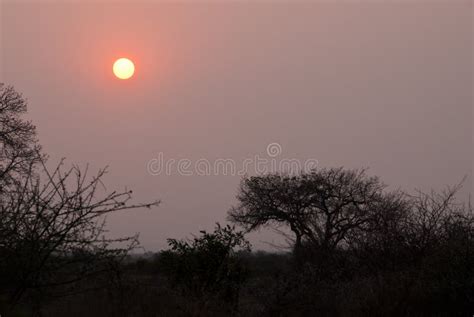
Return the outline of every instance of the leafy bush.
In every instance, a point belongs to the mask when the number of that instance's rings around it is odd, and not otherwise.
[[[168,239],[169,250],[161,252],[158,263],[163,273],[165,273],[181,295],[195,300],[197,307],[191,308],[201,310],[206,308],[213,299],[219,300],[223,303],[230,304],[231,309],[235,308],[238,302],[240,288],[246,276],[246,271],[239,256],[240,252],[250,252],[250,244],[244,237],[244,232],[236,231],[231,225],[223,226],[217,224],[213,232],[200,231],[200,236],[195,237],[191,240],[184,240]]]

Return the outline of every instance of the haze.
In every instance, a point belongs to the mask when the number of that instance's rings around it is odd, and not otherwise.
[[[160,208],[116,214],[107,221],[112,235],[139,233],[143,246],[151,252],[163,248],[168,237],[181,238],[200,228],[212,228],[215,221],[225,221],[226,211],[234,203],[240,175],[191,176],[173,175],[150,175],[146,164],[160,153],[166,158],[190,160],[228,158],[238,161],[257,155],[265,156],[268,143],[278,143],[282,149],[281,158],[316,159],[320,166],[370,167],[370,174],[379,175],[387,184],[408,190],[434,188],[458,182],[472,171],[473,49],[472,1],[465,1],[257,2],[176,2],[144,1],[117,2],[1,1],[1,56],[0,81],[12,85],[29,100],[29,117],[37,126],[41,144],[53,163],[65,156],[69,162],[99,168],[109,164],[111,174],[106,178],[109,188],[132,188],[136,200],[163,200]],[[112,72],[113,61],[124,56],[134,60],[137,72],[130,81],[117,81]],[[250,235],[255,248],[270,248],[266,242],[279,242],[273,232]],[[472,193],[471,181],[468,177],[465,193]]]

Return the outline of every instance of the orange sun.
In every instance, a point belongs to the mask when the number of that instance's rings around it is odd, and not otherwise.
[[[128,79],[132,77],[134,73],[135,69],[134,65],[132,61],[126,58],[118,58],[120,59],[116,60],[113,66],[113,72],[117,78],[122,79]]]

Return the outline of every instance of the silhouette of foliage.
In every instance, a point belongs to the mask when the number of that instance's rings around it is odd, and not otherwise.
[[[22,115],[26,113],[27,109],[27,104],[24,98],[10,86],[0,83],[0,193],[8,190],[10,185],[26,174],[30,173],[30,168],[33,163],[38,163],[42,157],[40,153],[41,148],[38,143],[37,139],[35,126],[29,121],[23,119]]]
[[[213,232],[200,231],[200,236],[195,237],[191,240],[185,240],[167,239],[171,249],[161,252],[159,264],[164,272],[168,275],[184,296],[188,296],[196,299],[200,311],[205,309],[211,299],[217,298],[231,305],[236,305],[238,301],[239,290],[245,278],[245,271],[237,254],[240,250],[250,252],[250,244],[246,241],[242,232],[235,231],[234,227],[217,225]]]
[[[331,252],[346,239],[349,233],[363,228],[370,220],[383,202],[389,197],[383,193],[384,186],[377,177],[367,177],[365,170],[346,170],[342,168],[320,169],[294,176],[282,174],[273,174],[252,177],[242,180],[237,198],[240,203],[229,211],[230,220],[245,227],[249,231],[265,226],[283,224],[288,226],[295,236],[295,252],[298,254],[303,245],[311,245],[311,248],[317,248],[322,252]]]
[[[119,263],[129,251],[137,245],[137,236],[111,239],[105,236],[105,216],[116,211],[155,206],[158,202],[143,204],[130,204],[131,191],[107,193],[102,181],[106,169],[100,170],[95,176],[89,177],[87,172],[76,166],[65,169],[62,162],[51,172],[46,166],[44,156],[39,153],[34,126],[18,117],[26,110],[26,103],[22,97],[11,88],[0,84],[0,139],[2,143],[0,181],[0,308],[5,300],[10,308],[23,301],[30,303],[35,314],[40,314],[42,304],[49,298],[60,297],[108,285],[118,276]]]
[[[222,226],[217,223],[213,232],[201,231],[190,239],[168,239],[168,249],[155,254],[133,255],[129,251],[138,245],[137,235],[113,239],[106,232],[105,216],[116,211],[155,206],[159,203],[132,204],[130,191],[108,192],[102,182],[106,169],[90,177],[87,169],[76,167],[65,168],[63,160],[52,170],[47,167],[32,124],[22,119],[27,103],[12,87],[0,85],[0,315],[18,316],[290,316],[471,316],[474,311],[474,214],[471,204],[457,201],[461,184],[439,191],[407,193],[400,190],[388,191],[379,178],[368,176],[366,170],[353,170],[341,168],[319,169],[297,175],[271,174],[242,179],[237,198],[239,202],[228,213],[229,219],[249,232],[267,226],[272,228],[287,227],[292,235],[289,248],[294,251],[280,253],[252,252],[243,232],[230,225]]]

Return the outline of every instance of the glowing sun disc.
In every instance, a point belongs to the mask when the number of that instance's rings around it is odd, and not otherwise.
[[[132,61],[126,58],[121,58],[117,60],[116,60],[113,66],[113,72],[117,78],[122,79],[128,79],[133,76],[135,69],[134,65]]]

